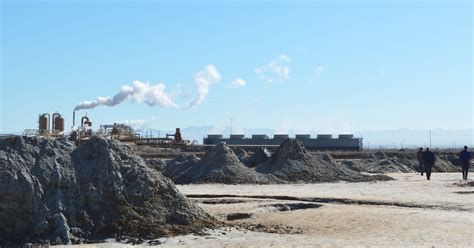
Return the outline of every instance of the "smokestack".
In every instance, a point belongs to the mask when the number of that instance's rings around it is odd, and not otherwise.
[[[73,127],[75,127],[75,111],[73,111]]]

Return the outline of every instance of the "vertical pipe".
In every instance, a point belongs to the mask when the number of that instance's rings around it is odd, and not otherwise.
[[[75,111],[73,111],[73,127],[75,127]]]
[[[47,121],[48,119],[47,126],[47,130],[51,130],[50,129],[51,122],[50,124],[51,119],[51,115],[49,113],[46,114],[48,117]]]
[[[52,121],[52,126],[51,126],[52,128],[50,129],[55,130],[57,129],[56,124],[56,118],[60,117],[60,114],[56,112],[54,114],[53,112],[51,123]]]

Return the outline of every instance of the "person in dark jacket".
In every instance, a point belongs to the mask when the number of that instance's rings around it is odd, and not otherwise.
[[[423,152],[423,163],[424,165],[427,178],[427,180],[430,180],[431,175],[431,171],[434,164],[436,160],[434,153],[429,150],[429,148],[426,148],[425,152]]]
[[[471,154],[468,150],[468,146],[464,146],[464,150],[462,151],[461,152],[459,158],[462,167],[463,179],[466,180],[467,180],[468,172],[470,167],[471,159]]]
[[[423,158],[423,148],[420,147],[418,152],[417,153],[417,159],[419,163],[419,171],[421,172],[421,176],[423,176],[424,171]]]

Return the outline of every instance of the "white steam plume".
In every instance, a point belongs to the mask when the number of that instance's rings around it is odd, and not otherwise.
[[[221,76],[214,65],[207,65],[204,71],[197,72],[194,76],[195,82],[197,85],[198,90],[196,99],[190,103],[185,107],[181,108],[184,109],[188,109],[200,104],[204,101],[207,96],[208,95],[211,84],[215,82],[220,81],[221,77]]]
[[[275,59],[271,61],[266,65],[255,69],[256,74],[263,80],[270,83],[276,80],[284,81],[289,79],[289,77],[290,71],[289,66],[292,61],[290,57],[288,55],[282,54]]]
[[[166,86],[162,83],[159,83],[155,85],[150,85],[149,83],[145,83],[138,81],[134,81],[132,87],[126,85],[122,86],[120,92],[116,94],[113,98],[107,97],[99,97],[93,101],[85,101],[77,105],[74,110],[91,109],[101,105],[103,105],[112,107],[121,103],[127,99],[134,102],[144,102],[150,106],[171,107],[175,107],[174,103],[168,95],[168,94],[165,90]]]
[[[152,85],[138,81],[133,82],[132,86],[125,85],[121,87],[120,91],[113,97],[99,97],[95,100],[91,101],[85,101],[78,104],[74,109],[74,111],[84,109],[92,109],[98,106],[108,106],[112,107],[121,103],[126,100],[133,101],[131,102],[145,103],[150,106],[170,107],[184,109],[189,109],[203,102],[208,94],[210,86],[213,82],[219,81],[221,77],[214,65],[207,65],[203,71],[196,73],[194,77],[198,90],[196,99],[184,107],[178,106],[172,99],[171,95],[165,91],[166,87],[162,82],[155,85]]]

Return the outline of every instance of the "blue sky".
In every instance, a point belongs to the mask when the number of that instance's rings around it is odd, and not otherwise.
[[[37,3],[25,1],[1,1],[1,110],[0,133],[17,132],[27,128],[36,128],[38,113],[60,111],[66,118],[66,126],[70,126],[74,107],[80,102],[114,95],[120,91],[122,85],[132,85],[133,80],[166,85],[166,95],[181,107],[196,99],[197,89],[195,74],[213,64],[221,78],[212,81],[201,103],[188,110],[157,106],[151,107],[135,98],[112,107],[100,106],[77,114],[88,113],[95,126],[124,120],[144,122],[150,128],[169,130],[175,127],[206,126],[227,126],[232,118],[234,130],[249,128],[270,128],[282,132],[292,129],[331,133],[404,128],[415,129],[467,129],[473,127],[473,40],[472,1],[453,1],[419,2],[395,1],[380,3],[375,1],[263,2],[207,2],[109,1],[105,2],[79,1],[64,3],[53,1]],[[231,83],[240,78],[246,82],[237,87]]]

